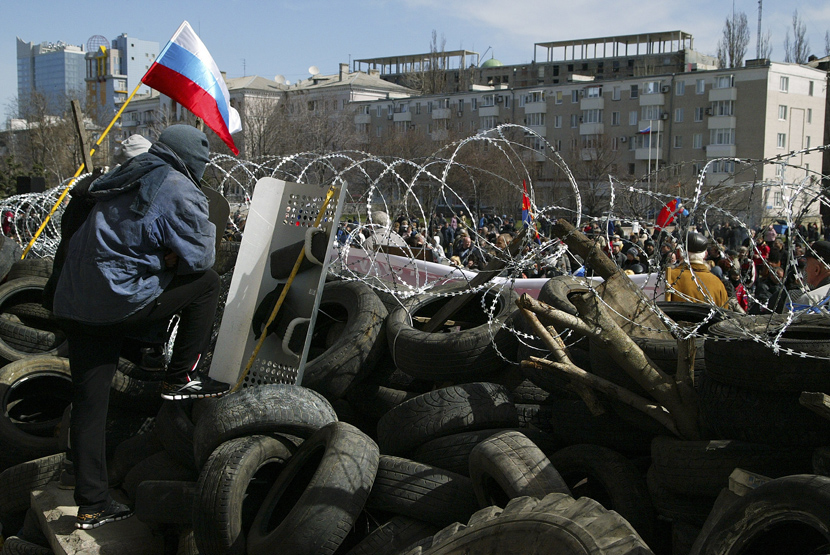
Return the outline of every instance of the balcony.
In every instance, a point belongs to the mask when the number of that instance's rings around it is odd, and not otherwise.
[[[437,108],[432,110],[432,120],[449,119],[450,117],[450,108]]]
[[[665,94],[661,93],[652,93],[650,94],[641,94],[639,98],[639,106],[661,106],[665,105]]]
[[[396,122],[412,122],[412,113],[408,111],[406,112],[393,113],[393,120]],[[435,118],[434,114],[432,118]]]
[[[357,124],[367,124],[371,123],[371,115],[369,114],[357,114],[354,118],[354,123]]]
[[[444,129],[440,130],[436,130],[431,133],[431,139],[435,141],[446,141],[448,138],[448,131]]]
[[[707,129],[736,129],[736,116],[712,116],[708,118],[707,125]]]
[[[533,125],[535,126],[527,126],[527,127],[538,135],[542,137],[546,137],[546,126],[542,125],[541,126],[537,126]]]
[[[598,109],[600,110],[604,109],[604,98],[600,97],[593,98],[582,98],[580,101],[580,110],[586,110]]]
[[[494,105],[492,106],[479,106],[479,116],[482,117],[495,116],[499,116],[499,105]]]
[[[530,102],[526,103],[524,108],[525,114],[542,113],[546,113],[547,103],[543,101],[541,102]]]
[[[646,147],[635,149],[635,160],[662,160],[663,158],[661,154],[662,148],[659,149],[655,147],[650,148]]]
[[[604,123],[585,123],[581,124],[580,123],[579,132],[580,135],[593,135],[604,134]]]
[[[706,145],[706,156],[709,158],[736,157],[736,145]]]
[[[710,89],[709,94],[709,102],[722,101],[737,100],[737,88],[733,87],[728,87],[730,88]]]

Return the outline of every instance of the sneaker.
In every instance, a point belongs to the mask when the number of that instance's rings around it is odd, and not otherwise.
[[[86,530],[94,529],[107,523],[123,520],[133,515],[133,511],[125,505],[112,500],[107,509],[100,511],[87,511],[80,508],[77,515],[77,520],[74,528]]]
[[[185,373],[178,381],[173,382],[167,381],[174,377],[168,377],[162,385],[161,397],[166,400],[175,400],[198,399],[212,397],[218,397],[228,392],[231,386],[229,384],[215,380],[205,375]]]

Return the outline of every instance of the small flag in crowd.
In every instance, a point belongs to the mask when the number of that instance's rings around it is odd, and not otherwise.
[[[530,199],[528,195],[527,188],[525,179],[523,182],[523,187],[522,212],[522,219],[524,227],[531,227],[533,218],[531,210],[531,204]]]
[[[204,44],[188,23],[184,21],[164,48],[142,79],[142,82],[168,96],[189,110],[198,117],[223,140],[235,155],[239,152],[235,145],[231,135],[241,130],[241,122],[238,112],[230,106],[230,97],[227,87],[217,66]]]
[[[679,197],[668,202],[659,212],[655,222],[655,229],[663,229],[672,223],[676,215],[680,214],[686,216],[690,213],[683,206]]]

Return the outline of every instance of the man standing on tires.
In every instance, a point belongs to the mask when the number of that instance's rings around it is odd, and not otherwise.
[[[173,350],[162,387],[162,398],[176,400],[218,396],[227,392],[230,386],[201,375],[200,363],[208,345],[219,297],[219,277],[212,268],[215,255],[215,227],[208,219],[208,201],[198,186],[210,157],[206,134],[188,125],[176,125],[166,128],[148,152],[138,156],[92,183],[88,192],[96,202],[86,220],[72,237],[55,292],[54,314],[63,320],[68,339],[73,388],[70,441],[75,469],[75,500],[79,507],[76,528],[90,529],[131,516],[132,510],[110,498],[106,466],[105,433],[109,392],[124,337],[144,328],[168,321],[175,313],[181,316]]]
[[[722,281],[711,273],[708,266],[705,262],[707,252],[708,240],[703,234],[692,231],[687,234],[685,243],[688,253],[688,262],[684,262],[673,268],[667,268],[666,279],[666,291],[665,296],[667,301],[706,303],[723,308],[728,307],[728,295]]]

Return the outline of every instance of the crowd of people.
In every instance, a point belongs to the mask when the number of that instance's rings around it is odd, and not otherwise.
[[[719,291],[705,294],[667,295],[668,299],[710,302],[736,311],[757,314],[786,311],[789,305],[811,304],[808,298],[801,298],[805,284],[815,289],[825,276],[823,270],[811,284],[807,272],[810,259],[819,262],[809,267],[830,271],[830,225],[823,229],[813,222],[788,231],[772,224],[753,228],[724,222],[709,229],[690,227],[696,234],[693,242],[676,228],[671,231],[649,228],[636,222],[624,227],[614,221],[585,223],[581,231],[596,241],[607,255],[627,274],[657,273],[665,278],[669,291],[673,281],[688,279],[678,270],[688,266],[698,274],[710,274],[722,284],[725,297]],[[505,215],[485,214],[474,220],[464,212],[447,216],[437,213],[426,222],[400,215],[392,221],[384,212],[374,212],[371,222],[385,234],[379,242],[412,249],[430,250],[433,261],[475,271],[482,270],[493,257],[502,257],[522,227],[521,220]],[[571,252],[553,256],[549,248],[545,256],[537,257],[522,267],[521,278],[548,277],[564,274],[592,275],[592,269]],[[343,225],[343,237],[351,236],[356,244],[371,243],[377,232],[372,226],[360,227],[353,221]],[[550,244],[550,223],[540,218],[537,222],[539,244]],[[700,278],[689,282],[700,291]]]

